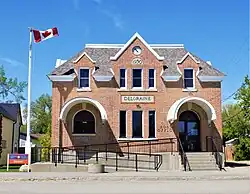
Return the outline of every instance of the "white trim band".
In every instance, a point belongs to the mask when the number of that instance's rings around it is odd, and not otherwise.
[[[225,76],[198,76],[199,80],[203,82],[219,82],[223,81],[224,77]]]
[[[64,81],[62,82],[73,81],[75,79],[76,75],[49,75],[48,78],[52,81]]]
[[[163,76],[161,77],[165,80],[163,81],[172,82],[178,81],[181,77],[182,76],[180,76]]]
[[[209,124],[212,120],[216,120],[216,112],[214,108],[209,102],[204,99],[197,97],[185,97],[176,101],[170,108],[167,115],[167,121],[171,122],[172,123],[176,120],[178,119],[178,112],[180,108],[184,103],[191,102],[196,104],[203,108],[203,110],[206,112],[208,119]]]
[[[92,59],[91,58],[86,52],[83,52],[77,59],[73,61],[73,63],[77,63],[83,56],[86,56],[92,63],[96,63],[97,62]]]
[[[177,61],[177,65],[178,64],[182,63],[189,55],[198,65],[200,62],[201,61],[196,60],[194,56],[189,52],[187,52],[181,60]]]
[[[97,81],[109,81],[114,77],[112,76],[97,76],[93,75],[94,79]]]
[[[77,104],[84,103],[88,103],[94,105],[100,112],[102,121],[107,120],[107,114],[104,108],[98,101],[85,97],[78,97],[70,100],[64,104],[61,110],[59,119],[65,121],[68,113],[73,106]]]
[[[151,51],[154,56],[159,60],[164,60],[164,57],[158,55],[158,53],[152,49],[148,43],[136,32],[130,39],[119,51],[120,52],[117,52],[115,56],[111,57],[110,56],[110,60],[117,60],[126,49],[131,45],[133,41],[137,38],[144,44],[149,51]]]

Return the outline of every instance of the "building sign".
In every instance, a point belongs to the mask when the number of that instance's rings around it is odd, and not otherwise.
[[[13,165],[19,165],[28,164],[28,154],[9,154],[8,157],[8,164]]]
[[[122,98],[122,103],[154,103],[154,96],[121,96]]]

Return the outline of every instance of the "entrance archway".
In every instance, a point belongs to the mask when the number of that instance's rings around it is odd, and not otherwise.
[[[185,111],[181,113],[178,120],[178,125],[179,137],[181,141],[183,148],[185,152],[197,152],[201,151],[200,134],[200,120],[198,116],[195,112],[191,111]]]

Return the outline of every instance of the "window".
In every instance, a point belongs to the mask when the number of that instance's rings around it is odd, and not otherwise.
[[[143,127],[142,122],[142,111],[133,111],[132,114],[132,137],[135,138],[142,138],[142,125]]]
[[[120,88],[125,88],[126,86],[126,69],[120,69]]]
[[[89,83],[90,79],[89,81],[89,69],[80,69],[79,78],[79,87],[81,88],[85,88],[89,87],[90,84]]]
[[[95,119],[94,115],[90,112],[86,110],[82,110],[82,111],[77,112],[75,116],[73,118],[73,134],[95,134]]]
[[[126,111],[120,111],[120,136],[118,137],[122,138],[126,138]]]
[[[153,69],[149,69],[149,76],[148,74],[149,78],[148,82],[149,80],[149,88],[154,88],[155,86],[155,70]]]
[[[149,111],[149,138],[155,138],[155,111]]]
[[[194,88],[194,74],[193,69],[184,69],[184,87],[187,88]]]
[[[133,69],[133,87],[142,87],[142,69]]]

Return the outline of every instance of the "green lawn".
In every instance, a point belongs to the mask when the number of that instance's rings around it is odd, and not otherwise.
[[[20,166],[9,166],[9,171],[8,172],[19,172],[19,170]],[[7,172],[7,167],[8,166],[1,166],[0,169],[0,173],[3,172]]]

